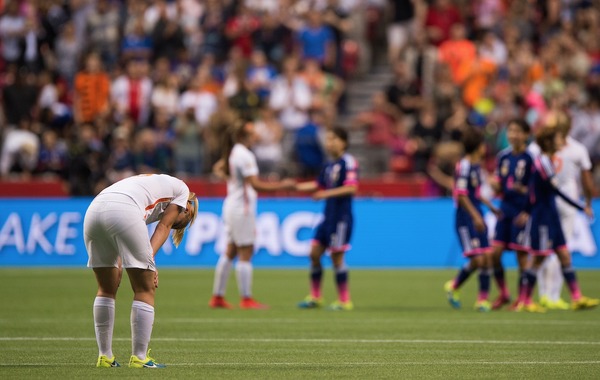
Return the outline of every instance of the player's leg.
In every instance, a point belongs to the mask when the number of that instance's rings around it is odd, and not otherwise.
[[[234,259],[237,255],[237,250],[235,244],[229,241],[225,252],[221,254],[215,268],[215,275],[213,283],[213,291],[212,296],[209,302],[209,306],[213,308],[224,308],[228,309],[233,308],[224,298]]]
[[[327,248],[315,239],[311,247],[310,256],[311,265],[310,272],[310,294],[302,301],[298,303],[298,308],[309,309],[316,308],[322,306],[323,302],[321,293],[322,285],[323,270],[321,260]]]
[[[348,284],[348,270],[344,259],[345,251],[333,251],[331,255],[335,273],[335,280],[338,293],[338,301],[333,303],[329,309],[342,310],[352,310],[353,306],[350,295]]]
[[[136,368],[161,368],[165,366],[157,363],[151,358],[146,354],[149,353],[148,347],[151,337],[155,314],[154,308],[155,292],[155,268],[148,269],[134,268],[126,268],[127,273],[134,293],[134,300],[132,304],[130,320],[132,337],[132,355],[128,366]]]
[[[236,277],[241,298],[240,307],[244,309],[264,309],[268,308],[267,306],[258,302],[253,298],[252,293],[253,267],[251,261],[254,251],[254,245],[237,246],[238,256],[238,261],[236,265]]]
[[[540,270],[540,268],[545,259],[545,255],[538,254],[533,256],[531,264],[523,272],[521,276],[521,285],[520,283],[521,292],[517,306],[515,308],[516,311],[541,312],[545,312],[546,309],[534,303],[532,299],[533,294]]]
[[[491,306],[488,301],[490,285],[490,277],[491,258],[488,254],[484,253],[472,257],[471,261],[475,267],[479,268],[479,274],[478,279],[479,284],[478,295],[477,300],[475,305],[475,309],[479,311],[486,312],[490,310]]]
[[[576,310],[592,308],[597,306],[600,304],[600,300],[586,297],[581,294],[575,270],[572,268],[571,255],[566,247],[563,246],[556,249],[556,253],[560,261],[562,268],[562,273],[569,289],[572,301],[572,308]]]
[[[504,246],[495,242],[490,255],[491,263],[493,270],[493,275],[498,288],[499,293],[498,298],[494,301],[492,305],[492,309],[495,310],[500,309],[504,305],[510,302],[510,294],[508,288],[506,284],[505,273],[501,258],[504,250]]]
[[[102,367],[114,367],[119,365],[115,360],[112,350],[112,343],[115,315],[115,300],[120,280],[122,269],[117,267],[101,267],[93,269],[98,285],[98,291],[93,306],[93,314],[96,338],[99,351],[99,356],[97,366]]]

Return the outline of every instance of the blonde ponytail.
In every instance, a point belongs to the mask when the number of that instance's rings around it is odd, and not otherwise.
[[[193,224],[197,216],[198,210],[198,201],[194,192],[190,192],[188,198],[188,202],[192,202],[192,208],[190,209],[191,217],[190,221],[187,226],[176,230],[172,235],[172,242],[177,248],[183,239],[186,229]]]

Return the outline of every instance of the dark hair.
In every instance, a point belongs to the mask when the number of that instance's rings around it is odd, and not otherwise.
[[[232,150],[236,142],[243,138],[246,132],[245,131],[246,121],[240,118],[236,118],[234,122],[226,128],[222,141],[223,151],[222,159],[224,160],[224,170],[227,176],[230,176],[229,160]]]
[[[539,130],[536,136],[536,141],[540,148],[542,152],[547,153],[551,153],[555,151],[555,138],[556,134],[560,132],[558,127],[552,126],[545,126]]]
[[[473,127],[467,127],[463,134],[462,138],[462,142],[466,154],[470,154],[476,151],[484,142],[484,138],[482,133],[480,130]]]
[[[531,132],[531,128],[527,121],[524,119],[519,118],[510,120],[507,125],[514,124],[518,126],[524,133],[528,134]]]
[[[329,131],[334,134],[334,135],[345,143],[345,149],[348,149],[349,145],[349,138],[348,133],[346,129],[340,126],[336,126],[332,128]]]

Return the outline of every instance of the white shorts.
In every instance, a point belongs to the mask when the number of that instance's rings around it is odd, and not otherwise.
[[[155,271],[155,264],[153,258],[153,253],[147,228],[139,209],[133,202],[133,200],[125,195],[117,194],[105,194],[95,199],[88,208],[84,220],[84,239],[89,258],[87,266],[92,268],[103,267],[118,267],[118,257],[121,257],[123,268],[136,268]]]
[[[223,215],[224,225],[228,243],[232,243],[238,247],[242,247],[254,245],[256,232],[255,221],[256,221],[256,217],[254,213],[229,212],[224,210]]]

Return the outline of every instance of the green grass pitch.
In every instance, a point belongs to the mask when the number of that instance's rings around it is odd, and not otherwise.
[[[471,278],[462,293],[463,310],[452,310],[447,304],[441,286],[456,272],[448,270],[353,270],[350,274],[355,310],[351,312],[331,312],[324,310],[297,310],[295,304],[307,294],[307,270],[255,270],[254,286],[257,299],[270,305],[270,310],[210,310],[207,305],[212,285],[213,271],[206,269],[161,269],[157,296],[156,317],[151,345],[153,357],[169,366],[162,370],[134,370],[126,367],[130,353],[129,313],[132,296],[128,281],[124,277],[117,303],[114,351],[123,368],[95,369],[97,353],[92,317],[95,283],[91,271],[83,269],[1,269],[0,277],[0,378],[118,378],[229,379],[451,379],[485,378],[524,379],[597,379],[600,373],[600,310],[578,312],[568,311],[528,314],[503,311],[481,314],[473,311],[477,278]],[[580,271],[579,276],[584,294],[600,297],[600,271]],[[325,298],[331,302],[335,295],[331,270],[327,269],[325,280]],[[238,301],[233,273],[228,291],[230,301]],[[516,276],[512,270],[508,281],[514,286]]]

